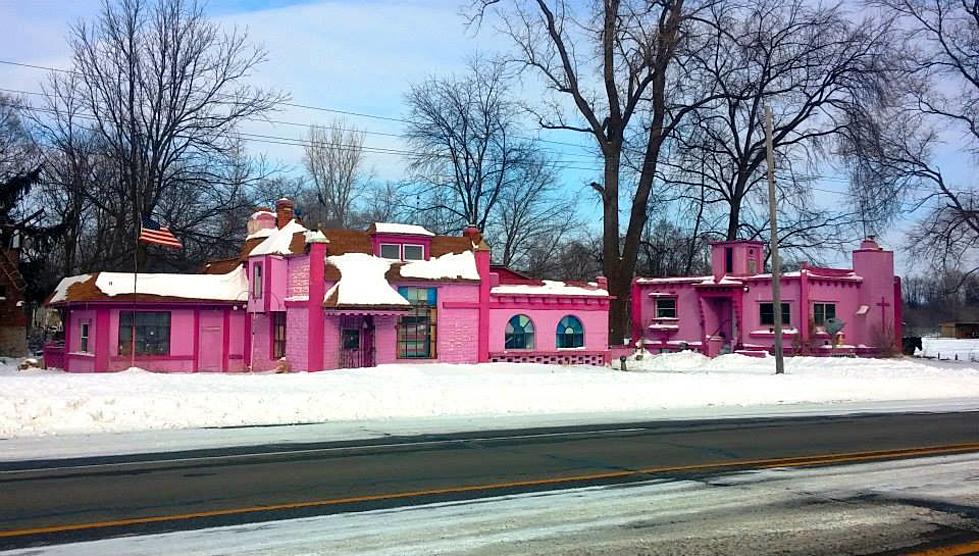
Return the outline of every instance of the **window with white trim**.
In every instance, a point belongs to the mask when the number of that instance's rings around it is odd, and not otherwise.
[[[424,260],[424,248],[422,245],[406,244],[403,247],[403,256],[404,260]]]
[[[251,285],[252,299],[260,299],[263,295],[263,273],[262,264],[257,263],[253,265],[252,272],[252,281]]]
[[[385,259],[400,260],[401,258],[401,249],[399,244],[389,244],[382,243],[380,246],[380,257]]]
[[[90,331],[90,321],[84,321],[80,323],[79,348],[78,352],[85,353],[89,353],[90,351],[89,347]]]
[[[677,318],[676,298],[670,297],[665,298],[658,298],[655,303],[656,307],[656,318],[664,318],[673,319]]]

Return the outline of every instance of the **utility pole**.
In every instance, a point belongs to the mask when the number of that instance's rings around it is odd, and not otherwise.
[[[765,109],[765,120],[766,142],[768,174],[768,194],[771,229],[770,248],[772,269],[772,294],[774,329],[774,345],[776,369],[776,374],[784,374],[784,367],[782,333],[782,319],[780,285],[780,261],[778,249],[778,237],[774,166],[773,137],[773,125],[771,108],[766,104]]]

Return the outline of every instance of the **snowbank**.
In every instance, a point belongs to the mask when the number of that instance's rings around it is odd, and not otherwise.
[[[925,357],[951,360],[970,361],[979,361],[979,339],[930,338],[922,338],[922,345],[921,356]]]
[[[929,362],[909,359],[886,360],[795,357],[787,359],[786,375],[774,376],[773,359],[727,355],[710,360],[692,351],[648,357],[627,363],[629,369],[640,368],[648,372],[622,372],[600,367],[511,364],[454,365],[446,364],[385,365],[375,368],[287,374],[159,374],[136,370],[110,374],[75,374],[38,370],[21,372],[0,365],[0,438],[75,433],[339,421],[388,420],[433,417],[480,417],[612,412],[645,412],[699,407],[947,399],[979,396],[979,365]]]

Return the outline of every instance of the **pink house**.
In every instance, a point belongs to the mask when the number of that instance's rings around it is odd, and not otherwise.
[[[712,274],[708,276],[634,279],[632,289],[632,340],[652,352],[694,349],[711,356],[731,352],[759,355],[771,350],[774,342],[772,290],[771,274],[762,273],[765,244],[757,241],[714,242],[711,247]],[[880,248],[873,238],[868,238],[852,254],[852,269],[825,268],[803,265],[801,270],[783,273],[781,284],[781,307],[783,327],[783,345],[786,353],[875,355],[891,347],[899,350],[901,334],[901,298],[900,278],[894,275],[893,252]],[[843,320],[844,326],[834,339],[825,329],[829,319]]]
[[[293,202],[280,199],[274,212],[259,209],[249,219],[244,244],[239,257],[210,263],[198,274],[142,274],[103,272],[64,278],[47,302],[63,313],[64,342],[45,348],[45,364],[74,372],[117,371],[133,365],[152,370],[185,372],[204,371],[227,372],[277,369],[314,370],[361,367],[398,362],[441,362],[470,363],[496,361],[604,364],[608,359],[607,325],[609,298],[605,279],[580,284],[535,280],[505,268],[490,266],[490,249],[476,228],[468,228],[459,236],[438,236],[419,226],[378,222],[365,231],[342,229],[309,230],[293,214]]]

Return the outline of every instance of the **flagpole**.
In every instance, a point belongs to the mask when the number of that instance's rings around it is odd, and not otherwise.
[[[135,235],[134,252],[133,295],[134,293],[133,306],[131,312],[131,336],[130,353],[130,368],[135,367],[135,352],[136,348],[135,344],[136,336],[135,332],[136,324],[135,297],[137,293],[138,261],[139,238],[142,223],[141,210],[138,199],[138,189],[135,197],[136,205],[136,222],[134,228]]]

